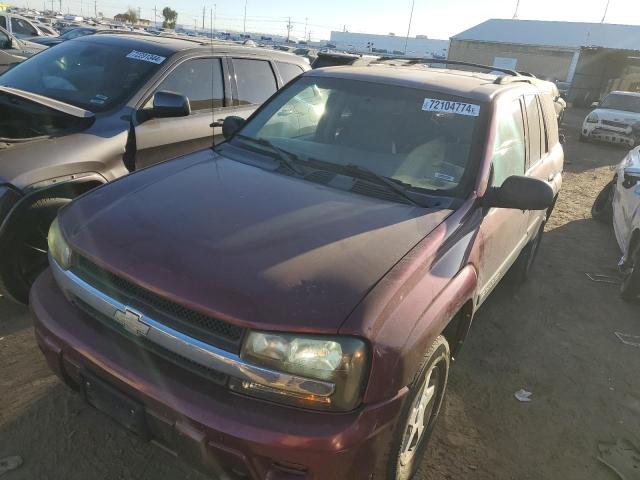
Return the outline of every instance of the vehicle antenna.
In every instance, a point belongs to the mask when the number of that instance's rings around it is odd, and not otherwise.
[[[212,134],[212,148],[215,148],[215,130],[217,126],[220,126],[218,121],[217,123],[215,119],[214,104],[214,99],[215,89],[214,85],[215,77],[214,78],[215,72],[214,63],[215,59],[213,58],[214,52],[213,20],[215,5],[214,3],[214,8],[211,9],[210,14],[211,27],[210,34],[211,58],[211,67],[212,71],[211,84],[211,116],[212,124],[211,122]]]

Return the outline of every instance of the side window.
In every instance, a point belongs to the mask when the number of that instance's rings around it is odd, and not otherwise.
[[[14,35],[19,36],[24,36],[28,37],[33,36],[37,36],[38,33],[34,27],[24,20],[19,18],[12,17],[11,20],[12,31]]]
[[[277,85],[272,68],[268,62],[263,60],[243,59],[235,59],[234,57],[233,62],[235,72],[239,101],[241,105],[252,104],[261,104],[277,90]]]
[[[304,71],[300,66],[293,64],[282,62],[276,62],[277,67],[279,71],[283,81],[285,84],[287,83],[299,75]]]
[[[11,48],[11,41],[9,37],[5,32],[1,31],[0,32],[0,49],[7,49]]]
[[[492,185],[497,187],[501,186],[505,179],[512,175],[520,175],[524,174],[525,160],[524,126],[522,108],[520,100],[516,100],[499,105],[498,113],[498,121],[492,161],[493,168]]]
[[[528,138],[529,156],[528,163],[529,166],[536,164],[540,159],[542,154],[541,150],[542,138],[540,127],[540,119],[541,115],[539,109],[536,95],[525,95],[525,104],[527,116],[528,132],[529,133]]]
[[[545,115],[543,105],[540,96],[537,97],[538,108],[540,113],[539,118],[539,126],[541,134],[541,154],[543,158],[548,152],[549,150],[548,134],[545,123],[545,118],[544,120]]]
[[[0,27],[7,29],[6,17],[2,16],[0,16]]]
[[[554,102],[550,95],[540,95],[540,101],[544,115],[544,119],[547,135],[547,139],[548,151],[559,142],[558,122]]]
[[[161,83],[155,91],[164,90],[179,93],[189,98],[192,110],[201,110],[224,107],[224,93],[221,60],[208,58],[188,60],[179,65]]]

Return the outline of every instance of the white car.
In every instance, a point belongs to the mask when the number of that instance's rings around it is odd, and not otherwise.
[[[640,93],[617,91],[609,93],[601,102],[596,102],[591,106],[596,108],[584,120],[580,138],[582,141],[595,140],[626,145],[633,147],[638,143],[638,134],[640,130]]]
[[[613,224],[616,238],[622,253],[622,257],[619,264],[620,268],[624,275],[624,279],[621,290],[621,295],[625,300],[636,301],[640,295],[640,146],[631,151],[619,165],[614,177],[613,194]]]

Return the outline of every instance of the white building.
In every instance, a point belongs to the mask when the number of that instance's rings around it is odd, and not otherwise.
[[[449,44],[448,40],[442,40],[430,39],[424,36],[409,37],[408,40],[405,36],[385,35],[332,31],[330,43],[337,49],[357,53],[373,53],[393,55],[401,55],[405,53],[405,41],[406,43],[406,55],[414,57],[435,58],[446,58]]]

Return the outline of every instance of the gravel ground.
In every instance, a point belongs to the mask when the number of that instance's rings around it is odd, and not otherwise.
[[[611,169],[626,152],[614,147],[577,143],[578,127],[586,111],[570,110],[564,123],[567,136],[565,178],[560,200],[550,221],[531,280],[517,291],[507,284],[500,285],[476,316],[466,347],[454,364],[443,412],[417,478],[422,479],[615,479],[619,477],[598,461],[598,443],[626,439],[640,448],[640,377],[637,372],[640,361],[640,349],[620,343],[614,332],[640,335],[640,307],[627,305],[618,298],[617,286],[589,281],[585,273],[614,274],[619,254],[611,228],[591,220],[589,210],[594,197],[612,175]],[[205,479],[173,456],[151,444],[142,443],[83,402],[50,373],[34,341],[31,323],[26,310],[0,298],[0,456],[21,455],[25,463],[2,479]],[[531,403],[520,403],[513,396],[520,388],[533,392]]]

